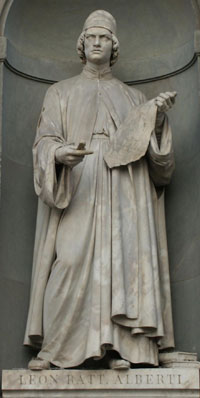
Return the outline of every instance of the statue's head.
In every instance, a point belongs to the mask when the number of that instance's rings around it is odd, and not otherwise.
[[[118,40],[116,36],[116,22],[114,18],[111,14],[106,11],[102,10],[96,10],[89,15],[84,24],[82,32],[77,42],[77,51],[79,56],[84,64],[88,61],[99,64],[109,61],[111,66],[116,62],[119,54],[119,44]]]

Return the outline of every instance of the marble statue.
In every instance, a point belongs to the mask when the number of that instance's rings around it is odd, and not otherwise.
[[[112,15],[102,10],[97,10],[87,17],[76,48],[84,66],[81,74],[53,85],[47,91],[38,125],[33,151],[34,161],[34,185],[39,199],[30,305],[24,343],[38,349],[38,356],[29,362],[29,369],[48,369],[51,364],[61,368],[77,367],[89,358],[100,359],[109,351],[110,367],[114,369],[126,369],[135,364],[148,364],[157,367],[159,350],[167,349],[174,346],[164,208],[164,186],[169,183],[174,167],[171,131],[165,113],[175,102],[176,92],[162,93],[148,102],[142,93],[113,77],[111,68],[118,58],[119,44],[116,35],[116,22]]]

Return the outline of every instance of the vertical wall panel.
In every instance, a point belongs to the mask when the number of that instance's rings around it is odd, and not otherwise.
[[[74,49],[83,22],[88,13],[97,8],[104,8],[113,13],[118,21],[118,29],[121,46],[121,58],[114,71],[121,80],[132,80],[149,77],[171,72],[187,63],[194,53],[193,42],[193,34],[195,27],[193,11],[190,1],[186,0],[151,1],[147,0],[97,0],[93,1],[67,0],[16,0],[13,4],[7,20],[6,33],[8,40],[8,60],[18,69],[36,76],[57,80],[69,77],[81,70],[80,63]],[[43,97],[48,85],[21,78],[5,69],[4,83],[3,156],[2,196],[0,232],[1,255],[0,288],[1,323],[0,332],[0,360],[2,368],[24,367],[33,352],[22,346],[28,304],[37,202],[33,189],[31,148]],[[188,351],[198,351],[200,356],[200,243],[200,186],[199,182],[200,156],[200,128],[197,63],[191,69],[172,78],[138,86],[150,98],[162,91],[176,90],[178,94],[177,103],[173,110],[168,113],[173,130],[176,162],[176,170],[171,184],[166,191],[166,208],[175,331],[177,349]]]

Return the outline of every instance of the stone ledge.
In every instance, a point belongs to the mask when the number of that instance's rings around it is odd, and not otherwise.
[[[60,392],[55,390],[50,392],[46,391],[34,391],[29,392],[21,391],[16,391],[11,393],[7,392],[2,395],[3,398],[63,398],[199,398],[199,392],[177,391],[175,392],[171,390],[160,391],[150,390],[145,391],[145,392],[133,390],[129,391],[116,391],[118,392],[112,391],[103,390],[97,392],[92,390],[88,391],[71,392],[67,391]]]
[[[154,368],[152,369],[132,369],[128,371],[98,370],[46,370],[42,371],[16,370],[4,370],[2,380],[2,397],[5,398],[36,398],[52,397],[57,398],[87,398],[91,396],[93,398],[113,398],[117,397],[124,398],[157,398],[165,398],[169,397],[180,398],[195,398],[200,396],[199,383],[199,369],[170,369]]]

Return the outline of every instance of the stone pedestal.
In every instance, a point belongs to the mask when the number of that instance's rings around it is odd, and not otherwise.
[[[46,397],[51,398],[101,398],[114,398],[118,397],[123,398],[159,398],[163,397],[167,398],[172,397],[177,398],[181,397],[196,398],[200,396],[199,381],[199,370],[188,368],[167,368],[132,369],[127,371],[101,370],[47,370],[43,371],[15,370],[3,370],[2,391],[2,398],[42,398]]]
[[[176,352],[166,353],[161,353],[159,356],[160,365],[165,368],[195,368],[200,369],[200,363],[197,359],[197,355],[196,353],[178,352],[174,351]]]

